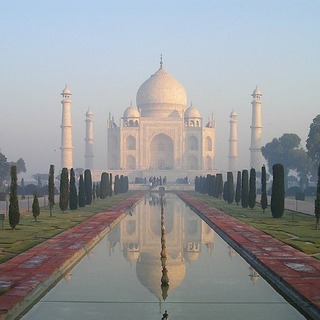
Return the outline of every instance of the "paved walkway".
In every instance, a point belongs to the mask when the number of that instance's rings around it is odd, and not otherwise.
[[[187,193],[177,191],[177,195],[202,217],[213,229],[258,271],[260,275],[277,288],[307,317],[311,319],[320,319],[320,261],[303,253],[244,223],[203,202]]]
[[[94,216],[74,227],[38,245],[0,265],[0,320],[17,319],[20,314],[30,306],[39,298],[74,265],[94,247],[111,229],[116,224],[123,218],[131,207],[143,197],[144,193],[140,193],[132,196],[111,208]]]

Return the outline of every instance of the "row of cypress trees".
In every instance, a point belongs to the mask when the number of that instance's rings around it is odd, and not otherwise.
[[[61,173],[60,182],[60,191],[59,206],[61,211],[65,212],[69,206],[70,210],[75,210],[79,207],[83,207],[91,204],[93,200],[97,198],[104,199],[112,196],[113,192],[115,194],[127,192],[129,188],[128,177],[121,175],[121,178],[117,175],[115,176],[114,187],[113,191],[113,187],[112,173],[103,172],[101,175],[101,180],[97,183],[92,182],[91,170],[87,169],[79,176],[79,187],[77,192],[75,173],[73,168],[70,169],[70,182],[67,168],[63,168]]]
[[[195,178],[195,191],[212,196],[219,199],[223,198],[226,202],[231,203],[235,202],[238,206],[240,202],[243,208],[254,208],[256,204],[256,172],[254,168],[252,168],[249,175],[248,170],[238,171],[236,185],[234,185],[233,172],[227,172],[227,180],[223,183],[223,178],[221,173],[214,175],[209,174],[205,177],[201,176]],[[273,167],[273,179],[271,201],[271,208],[272,216],[276,218],[282,217],[284,210],[284,199],[285,195],[284,190],[284,172],[282,164],[275,164]],[[266,171],[265,166],[262,166],[261,175],[261,198],[260,203],[264,214],[268,205],[266,183]],[[320,184],[319,186],[319,195],[320,193]],[[319,221],[320,219],[320,212],[319,214]],[[319,212],[320,210],[320,204],[319,206]]]

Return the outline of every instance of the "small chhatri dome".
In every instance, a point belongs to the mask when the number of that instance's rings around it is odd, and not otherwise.
[[[129,107],[125,110],[123,114],[123,118],[136,118],[140,117],[140,113],[139,112],[135,107],[131,106]]]
[[[200,114],[199,110],[191,105],[190,107],[186,109],[184,116],[185,120],[187,118],[201,118],[201,114]]]
[[[86,116],[92,116],[93,114],[93,113],[90,108],[89,108],[87,112],[86,111]]]
[[[234,110],[230,113],[230,117],[238,116],[237,115],[237,114]]]
[[[162,67],[162,59],[159,70],[141,85],[137,93],[136,101],[138,109],[141,109],[141,115],[148,117],[168,117],[173,111],[177,110],[181,115],[186,108],[187,96],[185,90],[181,83],[179,82],[169,73]]]
[[[67,86],[68,85],[66,85],[61,95],[71,95],[71,91],[70,90]]]
[[[257,86],[256,87],[256,88],[253,92],[252,96],[257,95],[262,95],[261,91],[259,90]]]

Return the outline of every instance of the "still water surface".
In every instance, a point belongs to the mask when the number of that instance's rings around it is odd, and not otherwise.
[[[161,209],[159,197],[149,195],[142,201],[76,266],[21,319],[27,320],[60,319],[120,319],[160,319],[166,309],[172,320],[200,319],[278,319],[285,320],[304,319],[304,317],[289,304],[265,281],[231,248],[209,227],[174,194],[166,194],[164,201],[163,220],[161,220]],[[166,249],[164,263],[168,271],[169,287],[161,286],[163,266],[159,257],[163,244]]]

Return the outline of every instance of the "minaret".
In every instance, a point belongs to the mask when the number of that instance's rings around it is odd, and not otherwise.
[[[237,115],[233,110],[230,115],[230,122],[229,120],[230,125],[229,146],[229,163],[228,170],[232,172],[238,171],[237,170],[238,149],[238,148],[237,119]]]
[[[93,144],[94,140],[93,135],[93,114],[89,109],[86,113],[86,121],[85,119],[86,125],[86,129],[85,148],[85,169],[89,169],[92,170],[93,168],[94,153],[93,152]]]
[[[253,99],[251,103],[252,105],[252,114],[251,135],[251,145],[250,150],[250,168],[253,168],[260,172],[262,164],[261,141],[262,132],[261,109],[261,97],[262,95],[257,86],[252,95]]]
[[[61,168],[65,168],[70,169],[73,167],[73,155],[72,136],[72,132],[71,109],[71,94],[70,89],[66,86],[62,93],[61,92],[62,98],[61,102],[62,104],[62,113],[61,136]]]

